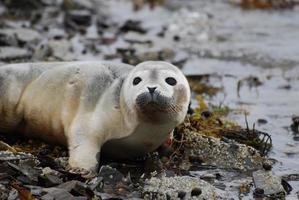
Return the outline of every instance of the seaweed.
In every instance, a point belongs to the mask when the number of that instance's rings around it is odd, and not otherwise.
[[[203,135],[210,136],[223,139],[224,140],[228,139],[233,140],[239,143],[247,145],[252,147],[259,151],[262,156],[267,155],[270,150],[272,146],[272,141],[271,137],[268,133],[260,131],[255,129],[254,125],[252,129],[249,128],[246,115],[245,116],[246,124],[246,128],[243,128],[235,123],[227,119],[226,116],[232,111],[226,106],[216,107],[218,106],[208,106],[204,101],[202,96],[197,96],[198,106],[194,109],[194,113],[192,115],[188,115],[185,120],[184,123],[177,127],[175,133],[181,136],[176,135],[177,138],[182,138],[181,134],[188,130],[197,132]],[[179,143],[182,141],[174,140]]]

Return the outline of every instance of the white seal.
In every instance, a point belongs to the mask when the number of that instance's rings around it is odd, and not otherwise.
[[[156,149],[168,138],[170,132],[180,123],[184,120],[190,99],[190,90],[186,78],[178,68],[166,62],[156,61],[143,62],[135,67],[124,64],[114,64],[106,62],[88,61],[73,62],[35,63],[13,64],[0,67],[0,132],[17,132],[28,137],[39,138],[49,142],[58,142],[69,147],[69,164],[71,168],[83,173],[96,171],[98,166],[99,154],[101,150],[106,154],[118,158],[125,158],[139,156]]]

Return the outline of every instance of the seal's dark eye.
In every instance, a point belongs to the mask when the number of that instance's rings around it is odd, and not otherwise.
[[[140,77],[135,77],[133,81],[133,85],[135,85],[139,84],[142,80]]]
[[[173,78],[173,77],[169,77],[165,79],[166,83],[172,86],[176,85],[177,83],[176,79]]]

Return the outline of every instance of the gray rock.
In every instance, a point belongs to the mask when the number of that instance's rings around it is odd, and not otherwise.
[[[109,166],[102,166],[99,171],[99,176],[102,177],[104,182],[107,182],[111,184],[115,184],[123,180],[124,179],[124,175],[117,170]]]
[[[78,193],[84,193],[86,186],[85,184],[79,181],[78,181],[72,180],[74,181],[69,181],[61,184],[61,185],[58,186],[58,188],[63,189],[69,192],[73,190],[77,192]]]
[[[36,167],[38,163],[36,159],[30,158],[31,159],[20,160],[18,165],[13,164],[13,163],[8,162],[8,165],[15,170],[16,170],[28,178],[32,181],[37,182],[38,180],[38,176],[41,172],[41,170]]]
[[[229,140],[225,142],[220,140],[219,138],[210,137],[202,135],[196,132],[189,132],[185,134],[186,138],[186,142],[184,143],[185,151],[188,154],[193,157],[197,157],[201,160],[206,164],[216,166],[227,169],[235,169],[245,171],[250,171],[258,169],[261,169],[263,163],[265,159],[260,155],[258,151],[251,147],[243,144],[240,144],[232,140]]]
[[[5,185],[0,184],[0,199],[7,199],[8,197],[9,190],[4,186]]]
[[[43,187],[30,185],[26,185],[25,187],[30,190],[30,192],[32,195],[41,196],[46,192],[43,191]]]
[[[2,37],[10,38],[11,42],[9,43],[13,44],[16,42],[11,38],[15,37],[17,41],[21,42],[22,43],[36,43],[41,37],[39,33],[38,32],[31,29],[23,28],[18,28],[16,29],[0,29],[0,35],[2,35]]]
[[[40,198],[43,200],[59,200],[74,199],[74,196],[69,193],[69,192],[64,189],[56,188],[46,188],[43,190],[47,192],[48,193]]]
[[[13,153],[9,151],[0,151],[0,161],[17,161],[30,158],[33,158],[33,155],[26,153],[21,153],[23,152],[17,153]]]
[[[159,199],[163,200],[170,199],[179,199],[179,196],[183,195],[185,199],[190,199],[193,194],[192,199],[217,199],[216,188],[204,181],[198,178],[186,176],[178,176],[174,177],[163,177],[160,179],[154,177],[148,180],[146,180],[145,185],[142,192],[144,199]]]
[[[28,50],[15,47],[0,47],[0,61],[7,61],[22,60],[26,60],[30,58],[31,57],[31,53]]]
[[[15,200],[19,199],[19,195],[17,190],[13,188],[12,188],[9,193],[8,198],[7,196],[7,200]]]
[[[78,26],[87,26],[91,25],[92,15],[91,17],[91,12],[87,10],[73,10],[68,12],[65,19],[66,21],[66,23],[73,23]]]
[[[45,186],[48,187],[55,186],[61,184],[62,184],[63,180],[62,182],[62,179],[57,176],[50,174],[46,174],[48,175],[40,176],[40,179],[43,179],[44,183]]]
[[[87,183],[89,188],[94,191],[97,190],[95,191],[100,191],[103,187],[103,178],[101,177],[96,177],[94,178]]]
[[[10,34],[9,34],[2,29],[2,31],[0,28],[0,46],[17,46],[18,44],[17,40],[15,36],[16,35]]]
[[[64,7],[67,9],[83,9],[92,10],[94,9],[94,5],[93,1],[89,0],[65,0],[64,3]]]
[[[252,175],[255,186],[255,187],[263,190],[265,195],[272,195],[280,193],[284,193],[285,191],[281,183],[281,178],[275,175],[272,171],[259,170],[254,172],[253,171]]]
[[[50,40],[48,43],[48,47],[44,47],[46,48],[44,49],[49,48],[50,53],[51,51],[50,55],[56,59],[61,60],[68,60],[69,57],[70,59],[70,52],[69,52],[71,47],[70,43],[66,40],[62,39],[63,40]]]
[[[21,11],[31,11],[41,7],[42,5],[40,0],[5,0],[1,2],[3,2],[5,6],[11,9],[17,9]]]

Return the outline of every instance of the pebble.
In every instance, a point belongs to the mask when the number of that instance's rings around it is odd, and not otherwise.
[[[178,194],[178,198],[182,199],[186,196],[186,192],[184,191],[179,191]]]
[[[91,25],[92,15],[91,17],[91,12],[87,10],[73,10],[68,12],[67,12],[65,20],[66,23],[69,23],[68,19],[69,20],[79,26],[87,26]]]
[[[269,164],[268,163],[264,163],[263,166],[264,170],[269,171],[272,169],[272,166]]]
[[[198,196],[202,194],[202,190],[199,188],[194,188],[193,190],[192,188],[191,195],[192,196]]]

